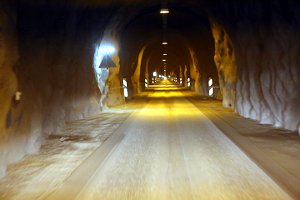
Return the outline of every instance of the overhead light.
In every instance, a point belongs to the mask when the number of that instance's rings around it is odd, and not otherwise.
[[[169,10],[167,8],[163,8],[160,10],[160,14],[169,14]]]
[[[169,44],[165,41],[161,43],[164,45],[166,45]]]
[[[164,62],[166,62],[166,59],[161,60]]]
[[[163,56],[167,56],[167,53],[164,53]]]

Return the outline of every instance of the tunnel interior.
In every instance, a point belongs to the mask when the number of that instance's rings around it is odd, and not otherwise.
[[[271,1],[247,0],[237,2],[233,0],[223,1],[190,1],[182,2],[174,0],[168,2],[154,1],[103,1],[97,0],[61,1],[5,0],[0,3],[0,145],[0,176],[4,176],[8,164],[18,161],[24,156],[38,151],[45,138],[64,127],[66,122],[101,113],[104,109],[123,104],[147,90],[145,82],[153,84],[153,72],[162,75],[176,77],[177,84],[192,91],[196,94],[222,100],[224,106],[229,107],[242,116],[259,122],[294,131],[300,132],[300,61],[299,57],[300,45],[300,2],[290,0],[286,1],[278,0]],[[113,51],[108,55],[115,66],[98,67],[107,53],[100,50],[108,45],[113,46]],[[128,97],[124,96],[123,78],[127,80]],[[161,8],[167,8],[170,12],[166,16],[160,13]],[[213,86],[214,94],[208,93]],[[213,84],[209,85],[209,79],[213,79]],[[162,45],[165,40],[168,44]]]
[[[207,82],[208,76],[216,80],[215,84],[218,85],[218,81],[217,70],[213,60],[214,51],[213,44],[213,39],[210,28],[209,19],[202,16],[187,8],[182,5],[174,3],[167,6],[172,10],[169,14],[165,15],[159,13],[161,5],[148,8],[139,12],[124,28],[121,38],[121,44],[125,47],[130,47],[130,50],[123,48],[120,53],[120,62],[122,66],[129,66],[133,67],[133,71],[137,71],[134,73],[140,73],[135,80],[134,93],[138,93],[144,89],[145,78],[149,84],[153,84],[153,72],[157,72],[157,76],[175,76],[179,84],[180,76],[182,80],[182,85],[186,86],[187,79],[192,75],[192,88],[200,94],[208,95]],[[123,67],[123,76],[130,77],[129,71]],[[201,78],[195,75],[200,71]],[[139,62],[137,55],[141,56]],[[167,46],[162,43],[167,41]],[[203,84],[198,84],[200,79]]]

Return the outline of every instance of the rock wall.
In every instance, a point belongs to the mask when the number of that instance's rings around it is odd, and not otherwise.
[[[238,113],[245,117],[257,120],[262,123],[271,124],[275,126],[293,130],[297,130],[300,134],[300,61],[299,57],[300,47],[300,4],[293,1],[282,1],[278,0],[271,3],[254,1],[245,5],[236,6],[231,13],[215,13],[216,19],[221,26],[212,26],[216,43],[216,63],[219,67],[220,83],[222,83],[222,74],[220,75],[220,66],[237,66],[237,78],[235,86],[235,108]],[[226,52],[226,48],[232,45],[233,49],[233,56],[228,56]],[[228,37],[232,44],[225,44]],[[223,97],[224,95],[224,86],[223,88]],[[221,33],[223,29],[224,34]]]
[[[9,156],[7,151],[11,148],[10,137],[9,138],[10,133],[13,129],[12,125],[13,121],[14,107],[15,100],[15,95],[18,89],[18,82],[17,77],[13,69],[16,64],[18,55],[17,50],[16,28],[15,27],[16,23],[14,14],[12,15],[13,12],[9,14],[9,10],[8,9],[0,6],[0,107],[0,170],[0,177],[2,177],[5,173],[7,162],[14,159]]]
[[[66,121],[77,119],[100,112],[98,101],[100,96],[93,68],[94,46],[101,37],[104,31],[98,28],[104,26],[106,13],[87,8],[81,9],[74,7],[54,6],[33,6],[20,4],[21,8],[8,12],[0,10],[0,111],[0,177],[4,175],[6,166],[10,163],[20,160],[26,154],[36,152],[47,135],[57,133]],[[17,90],[22,93],[20,101],[14,101]],[[11,16],[6,13],[16,13],[16,16]],[[89,13],[88,17],[85,13]]]
[[[189,52],[191,57],[190,68],[190,72],[191,80],[193,80],[192,88],[193,90],[196,94],[200,94],[201,87],[200,82],[200,75],[198,63],[198,59],[197,56],[193,50],[194,49],[189,48]]]
[[[219,85],[223,101],[223,105],[226,107],[230,107],[235,108],[236,89],[237,73],[237,68],[232,43],[227,33],[221,26],[214,22],[211,23],[212,32],[215,42],[215,54],[214,58],[218,72],[219,80]]]
[[[101,83],[105,89],[105,91],[102,96],[100,100],[101,106],[106,107],[110,107],[120,105],[125,103],[121,73],[120,72],[120,59],[119,54],[122,47],[120,43],[120,35],[122,24],[122,20],[125,20],[129,14],[126,12],[126,8],[122,9],[121,7],[114,11],[114,15],[109,16],[109,18],[103,34],[103,36],[100,42],[100,49],[108,45],[114,48],[114,52],[109,55],[114,63],[114,67],[107,68],[107,76],[101,76],[98,72],[99,76],[98,83],[100,87]],[[100,55],[100,59],[99,63],[100,63],[104,55]]]
[[[140,79],[141,75],[141,69],[142,61],[146,47],[145,45],[140,51],[138,55],[138,56],[136,64],[135,70],[131,78],[134,96],[139,95],[142,91],[142,83]]]
[[[109,35],[104,35],[100,45],[96,48],[98,49],[96,54],[98,54],[94,60],[94,64],[95,72],[97,75],[98,86],[101,92],[100,104],[101,110],[110,107],[119,105],[124,103],[123,87],[121,83],[120,70],[120,65],[118,51],[119,53],[119,44],[118,40],[108,34]],[[107,68],[99,68],[99,64],[103,61],[104,56],[108,56],[114,64],[111,66],[107,66]],[[104,52],[101,53],[101,49],[107,48],[107,45],[115,51],[108,54]]]
[[[0,141],[6,137],[6,130],[10,123],[9,116],[11,115],[10,110],[11,102],[14,96],[17,91],[17,79],[13,69],[14,66],[17,61],[17,48],[16,44],[15,21],[13,20],[13,16],[9,15],[6,10],[1,9],[0,12],[0,100],[1,104],[0,119]]]

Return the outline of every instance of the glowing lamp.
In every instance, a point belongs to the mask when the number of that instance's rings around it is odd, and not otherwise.
[[[169,10],[165,8],[163,8],[160,10],[160,14],[169,14]]]

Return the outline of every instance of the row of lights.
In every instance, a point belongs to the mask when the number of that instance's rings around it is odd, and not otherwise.
[[[160,14],[165,15],[169,14],[169,10],[167,8],[163,8],[160,10]],[[162,61],[164,64],[164,73],[166,76],[166,64],[167,60],[164,58],[163,57]],[[168,45],[168,42],[166,41],[162,41],[162,45]],[[167,56],[167,53],[163,53],[163,56]],[[164,28],[166,29],[167,28],[165,23],[165,27]],[[167,30],[163,30],[165,31]],[[166,20],[165,22],[166,23]]]

